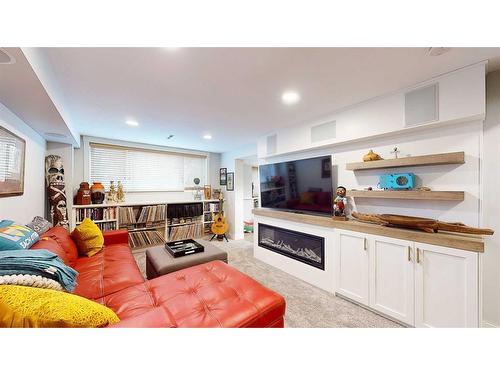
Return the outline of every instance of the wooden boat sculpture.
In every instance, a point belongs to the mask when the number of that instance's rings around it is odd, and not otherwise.
[[[439,231],[443,231],[481,235],[493,235],[495,231],[485,228],[478,228],[467,226],[465,224],[456,222],[452,223],[444,222],[429,218],[425,218],[409,216],[388,214],[365,214],[356,212],[352,212],[353,217],[361,221],[379,224],[385,226],[399,227],[413,229],[419,229],[431,233],[435,233]]]

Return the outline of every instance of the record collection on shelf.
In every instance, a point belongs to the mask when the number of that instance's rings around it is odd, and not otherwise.
[[[120,207],[119,218],[120,228],[124,228],[133,229],[138,227],[151,227],[164,225],[165,221],[166,205],[156,205],[152,206],[132,206]]]
[[[203,224],[200,220],[200,222],[195,222],[195,223],[176,226],[172,226],[168,228],[168,241],[175,241],[184,239],[195,238],[199,238],[203,236]]]
[[[131,248],[138,248],[147,246],[163,244],[165,241],[163,234],[158,230],[150,230],[148,231],[143,231],[129,232],[129,244]]]
[[[116,207],[111,207],[107,208],[76,208],[76,218],[77,222],[82,222],[85,218],[89,218],[94,221],[99,220],[116,220]]]

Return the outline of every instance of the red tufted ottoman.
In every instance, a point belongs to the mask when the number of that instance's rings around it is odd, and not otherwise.
[[[214,261],[174,272],[104,297],[100,301],[115,311],[122,321],[112,327],[280,327],[284,327],[285,301],[283,297],[232,267],[220,261]]]

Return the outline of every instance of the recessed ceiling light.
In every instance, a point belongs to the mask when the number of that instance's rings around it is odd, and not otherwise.
[[[126,120],[126,124],[130,126],[135,127],[139,126],[139,123],[137,121],[133,120]]]
[[[54,138],[58,138],[65,139],[66,137],[66,135],[59,133],[48,132],[44,133],[45,135],[45,136]]]
[[[295,91],[285,91],[282,95],[282,102],[287,105],[291,105],[295,104],[300,101],[300,95]]]
[[[207,140],[213,139],[212,138],[212,136],[210,134],[206,134],[202,137]]]
[[[0,64],[14,64],[16,61],[14,57],[10,55],[7,51],[2,48],[0,48]]]

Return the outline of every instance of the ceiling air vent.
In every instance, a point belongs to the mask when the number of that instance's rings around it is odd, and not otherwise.
[[[314,142],[319,142],[328,140],[336,138],[336,121],[332,121],[314,126],[311,129],[311,142],[316,143]]]
[[[11,56],[8,52],[1,48],[0,49],[0,64],[14,64],[15,62],[15,58]]]

